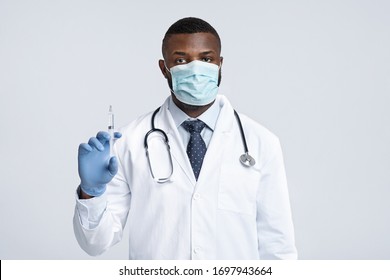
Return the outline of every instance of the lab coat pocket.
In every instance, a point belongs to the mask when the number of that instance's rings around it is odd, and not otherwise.
[[[221,169],[221,176],[218,195],[218,209],[223,210],[232,211],[238,213],[250,215],[256,215],[256,195],[260,180],[260,172],[249,167],[245,167],[239,164],[224,164]]]

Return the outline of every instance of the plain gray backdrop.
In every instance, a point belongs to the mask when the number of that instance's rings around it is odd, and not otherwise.
[[[386,0],[272,1],[214,1],[206,0],[190,1],[70,0],[58,1],[0,0],[0,173],[0,259],[92,259],[78,247],[73,233],[72,220],[74,205],[74,192],[79,182],[77,170],[77,149],[79,144],[106,127],[108,106],[112,103],[116,116],[116,126],[123,126],[138,116],[157,108],[170,93],[157,63],[161,56],[161,41],[167,28],[178,19],[188,16],[202,17],[216,28],[222,38],[223,76],[220,92],[226,95],[237,110],[250,116],[278,135],[283,147],[296,235],[296,242],[300,259],[390,259],[390,112],[390,2]],[[123,241],[97,259],[128,259],[127,230]]]

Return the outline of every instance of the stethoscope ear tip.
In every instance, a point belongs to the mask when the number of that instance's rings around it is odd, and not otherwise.
[[[243,165],[247,167],[251,167],[255,165],[256,163],[255,159],[247,153],[243,154],[239,157],[240,161]]]

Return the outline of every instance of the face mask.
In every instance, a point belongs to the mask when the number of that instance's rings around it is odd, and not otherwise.
[[[209,63],[195,60],[187,64],[179,65],[172,67],[170,70],[166,69],[171,73],[172,79],[172,91],[178,100],[189,105],[201,106],[209,104],[215,100],[218,90],[219,66],[212,63]]]

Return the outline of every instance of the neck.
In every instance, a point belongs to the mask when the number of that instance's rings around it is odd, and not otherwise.
[[[189,116],[193,118],[196,118],[202,114],[208,109],[212,106],[215,101],[215,100],[209,104],[202,106],[198,106],[185,104],[180,101],[176,98],[174,94],[172,94],[172,99],[173,101],[177,106],[180,109]]]

